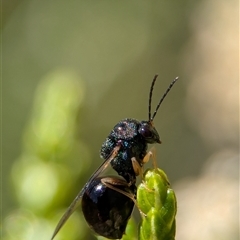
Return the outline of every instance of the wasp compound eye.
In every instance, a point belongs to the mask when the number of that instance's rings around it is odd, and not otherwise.
[[[142,136],[147,143],[161,143],[159,135],[157,131],[152,125],[150,122],[142,121],[138,131],[141,136],[142,134]]]

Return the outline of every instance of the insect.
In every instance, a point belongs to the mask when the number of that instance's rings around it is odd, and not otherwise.
[[[60,220],[55,230],[51,239],[53,239],[64,224],[74,211],[81,205],[84,216],[90,227],[99,235],[112,239],[120,239],[124,233],[129,218],[130,218],[136,199],[136,177],[142,174],[142,167],[150,158],[152,152],[147,152],[147,148],[148,144],[161,143],[160,137],[153,124],[154,119],[162,102],[172,87],[178,79],[178,77],[174,79],[160,100],[152,116],[151,113],[151,106],[153,89],[158,75],[154,75],[149,94],[148,121],[139,121],[135,119],[126,118],[115,125],[101,147],[100,155],[104,160],[100,166],[92,175],[88,181],[76,197]],[[120,177],[103,177],[99,176],[110,164]]]

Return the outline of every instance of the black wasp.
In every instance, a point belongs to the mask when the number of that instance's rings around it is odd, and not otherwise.
[[[174,79],[160,100],[153,115],[151,115],[151,105],[153,88],[158,75],[155,75],[150,88],[149,98],[148,121],[140,121],[128,118],[123,120],[116,124],[103,144],[100,151],[100,155],[104,160],[100,167],[94,172],[88,181],[76,197],[60,220],[55,230],[51,239],[53,239],[58,232],[70,216],[76,209],[80,205],[81,205],[84,216],[91,229],[95,231],[99,235],[111,239],[121,239],[126,227],[128,221],[132,213],[133,208],[136,201],[136,176],[142,173],[143,164],[147,162],[152,153],[147,151],[148,144],[161,143],[159,135],[153,124],[153,121],[162,102],[174,84],[178,79],[178,77]],[[110,164],[113,168],[121,177],[111,176],[99,176]]]

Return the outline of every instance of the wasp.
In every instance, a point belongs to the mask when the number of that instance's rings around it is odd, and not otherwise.
[[[136,200],[136,177],[142,174],[143,165],[148,161],[152,154],[152,151],[147,152],[148,144],[161,143],[160,137],[153,123],[155,117],[161,104],[174,84],[178,80],[178,76],[173,80],[161,98],[153,114],[151,114],[151,106],[153,89],[158,76],[159,75],[155,75],[152,81],[149,94],[148,115],[148,121],[139,121],[135,119],[127,118],[122,120],[115,125],[106,139],[101,146],[100,155],[104,160],[98,168],[92,175],[71,204],[60,220],[56,227],[51,240],[53,239],[74,211],[81,205],[84,217],[91,229],[98,235],[111,239],[121,239],[125,231],[127,223],[132,213]],[[114,176],[100,176],[109,165],[117,172],[120,177]]]

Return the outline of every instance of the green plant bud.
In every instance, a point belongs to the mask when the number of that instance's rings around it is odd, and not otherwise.
[[[137,198],[138,206],[143,213],[146,214],[139,226],[139,240],[174,240],[176,230],[175,219],[177,208],[176,199],[174,191],[170,188],[170,184],[166,175],[161,169],[155,169],[153,170],[148,170],[145,172],[143,182],[139,185],[137,193]]]

